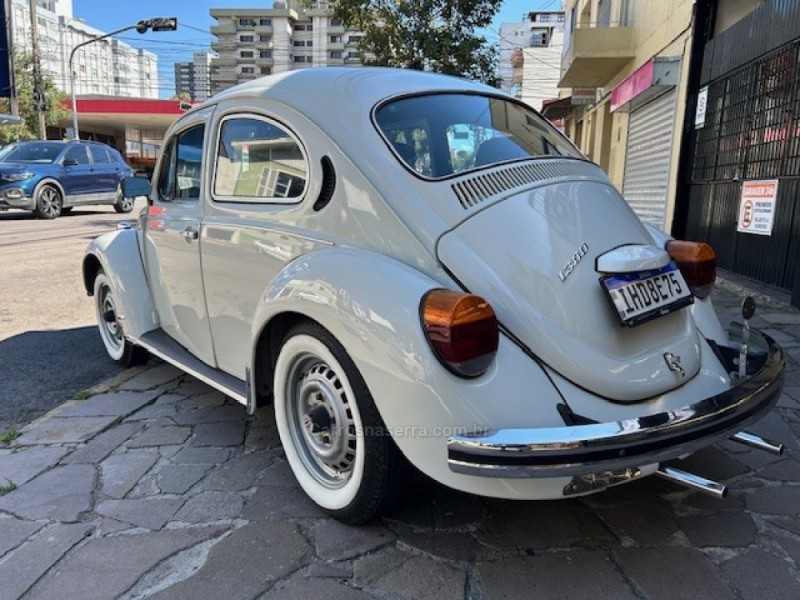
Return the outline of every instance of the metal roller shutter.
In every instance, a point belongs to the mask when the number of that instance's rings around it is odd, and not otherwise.
[[[675,117],[674,113],[676,93],[673,89],[630,113],[628,142],[623,183],[623,196],[640,218],[663,227],[667,197],[672,140]]]

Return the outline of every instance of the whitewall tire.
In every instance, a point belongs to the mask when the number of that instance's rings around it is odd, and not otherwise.
[[[131,366],[144,363],[147,359],[147,353],[143,348],[134,345],[126,339],[119,318],[117,303],[113,289],[108,278],[102,269],[97,274],[94,281],[93,295],[99,332],[105,348],[110,357],[115,361],[125,366]]]

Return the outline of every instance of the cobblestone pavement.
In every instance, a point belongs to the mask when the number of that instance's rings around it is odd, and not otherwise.
[[[0,484],[7,493],[0,498],[0,598],[52,599],[91,598],[359,599],[630,598],[800,599],[800,448],[797,441],[800,423],[800,313],[771,297],[760,297],[761,309],[754,322],[785,345],[790,362],[785,391],[776,410],[752,431],[787,444],[788,453],[780,458],[730,443],[700,452],[679,465],[685,469],[729,484],[729,498],[720,501],[650,478],[586,498],[555,502],[517,502],[483,499],[454,492],[423,479],[415,483],[401,509],[368,527],[347,527],[327,517],[302,494],[286,465],[269,410],[251,418],[220,394],[165,364],[154,365],[105,392],[66,404],[25,429],[20,437],[0,448]],[[739,287],[727,280],[714,295],[726,323],[737,312]]]

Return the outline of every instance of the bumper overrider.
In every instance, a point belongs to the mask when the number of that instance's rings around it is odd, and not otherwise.
[[[658,463],[683,456],[727,438],[763,417],[776,403],[782,390],[785,366],[784,352],[770,336],[752,330],[753,334],[762,337],[766,353],[749,356],[750,365],[755,365],[748,378],[724,392],[679,409],[620,421],[533,429],[503,429],[450,437],[447,444],[449,469],[458,473],[487,477],[510,478],[540,478],[585,475]],[[723,356],[734,354],[730,351],[719,353]]]

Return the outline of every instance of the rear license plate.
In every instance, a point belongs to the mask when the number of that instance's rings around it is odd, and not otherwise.
[[[622,324],[631,327],[667,314],[693,303],[693,296],[676,264],[672,262],[663,268],[640,272],[616,274],[601,278],[600,282],[612,304]]]

